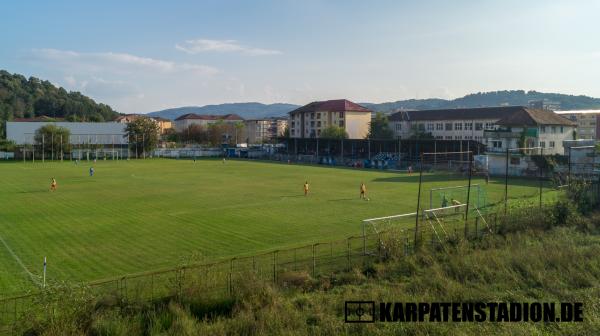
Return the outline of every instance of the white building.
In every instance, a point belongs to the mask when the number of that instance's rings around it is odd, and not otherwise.
[[[600,110],[574,110],[570,111],[556,111],[556,113],[576,123],[577,125],[577,139],[587,139],[598,140],[600,135]]]
[[[177,132],[181,132],[189,128],[189,126],[195,125],[206,126],[220,121],[227,123],[232,123],[243,122],[244,120],[243,118],[235,114],[217,115],[199,115],[192,113],[181,116],[175,119],[173,123],[174,128]]]
[[[390,126],[394,131],[397,138],[404,139],[430,136],[439,140],[474,140],[484,143],[484,131],[494,129],[496,122],[507,115],[523,108],[518,106],[510,106],[506,107],[467,108],[449,109],[427,110],[397,112],[389,117]]]
[[[564,140],[573,140],[576,125],[575,123],[551,111],[547,110],[524,108],[520,108],[515,110],[496,122],[493,130],[485,130],[484,135],[488,153],[501,153],[510,148],[529,147],[542,147],[544,155],[559,154],[563,154],[564,150],[563,145]]]
[[[50,124],[69,129],[70,133],[70,143],[74,145],[88,144],[111,145],[123,145],[128,143],[125,130],[126,124],[115,122],[40,122],[15,121],[11,122],[6,122],[6,131],[7,139],[14,142],[18,145],[33,144],[36,131],[41,127]]]

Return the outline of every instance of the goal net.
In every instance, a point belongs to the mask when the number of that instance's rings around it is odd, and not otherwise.
[[[454,205],[453,203],[466,204],[468,198],[471,206],[480,209],[486,208],[486,198],[483,190],[479,184],[471,184],[471,192],[468,196],[468,190],[469,186],[465,185],[433,188],[429,190],[429,209],[442,208]]]

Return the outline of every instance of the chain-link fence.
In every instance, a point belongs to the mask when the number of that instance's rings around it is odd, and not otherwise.
[[[418,244],[429,244],[442,247],[442,243],[431,229],[426,228],[419,230],[416,235],[414,229],[400,229],[396,227],[389,227],[384,231],[328,242],[318,243],[252,256],[233,258],[209,264],[188,265],[166,270],[134,275],[129,275],[108,280],[94,282],[80,286],[50,289],[43,292],[0,299],[0,331],[11,331],[18,321],[27,317],[57,314],[65,297],[88,298],[118,306],[134,303],[154,302],[166,299],[186,298],[200,292],[204,296],[227,297],[232,295],[236,287],[246,280],[249,275],[277,286],[287,286],[299,277],[315,277],[325,276],[363,266],[368,263],[386,258],[392,254],[396,254],[395,249],[400,249],[403,256],[414,252],[415,236]],[[478,219],[472,219],[469,234],[475,236],[487,233],[488,229],[481,225]],[[489,214],[487,220],[491,223],[498,222],[494,214]],[[462,231],[453,230],[452,235],[462,235]]]

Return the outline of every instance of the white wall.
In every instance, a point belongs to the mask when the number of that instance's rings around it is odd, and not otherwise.
[[[126,134],[125,130],[126,124],[114,122],[100,122],[96,123],[86,122],[6,122],[6,129],[7,139],[15,142],[17,145],[30,144],[34,143],[34,138],[36,130],[43,126],[51,124],[69,129],[71,134],[70,139],[70,144],[82,144],[86,143],[99,144],[127,144],[128,140],[124,135]]]

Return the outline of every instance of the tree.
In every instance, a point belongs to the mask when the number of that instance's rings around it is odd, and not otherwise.
[[[243,132],[245,126],[243,122],[239,121],[240,122],[236,122],[233,126],[234,126],[235,138],[235,143],[238,144],[238,139],[241,139]]]
[[[184,142],[188,142],[201,144],[207,142],[209,138],[208,130],[205,126],[197,124],[192,124],[186,129],[179,133],[178,136],[179,140]]]
[[[50,154],[51,159],[62,157],[62,153],[70,151],[70,130],[64,127],[60,127],[53,124],[48,124],[37,129],[34,138],[37,145],[41,147],[45,155]]]
[[[159,139],[159,126],[153,119],[143,117],[145,118],[139,118],[126,125],[126,135],[123,136],[129,140],[130,147],[138,153],[146,153],[157,146]]]
[[[427,132],[422,128],[416,125],[414,125],[411,130],[410,140],[411,139],[434,139],[434,136],[430,133],[432,132]]]
[[[347,139],[348,135],[344,128],[335,125],[331,125],[322,130],[322,131],[319,137],[321,138],[336,139]]]
[[[389,126],[389,122],[387,116],[380,112],[377,112],[375,117],[369,124],[369,133],[367,137],[370,139],[376,139],[381,140],[392,139],[394,138],[394,134],[393,130]]]

